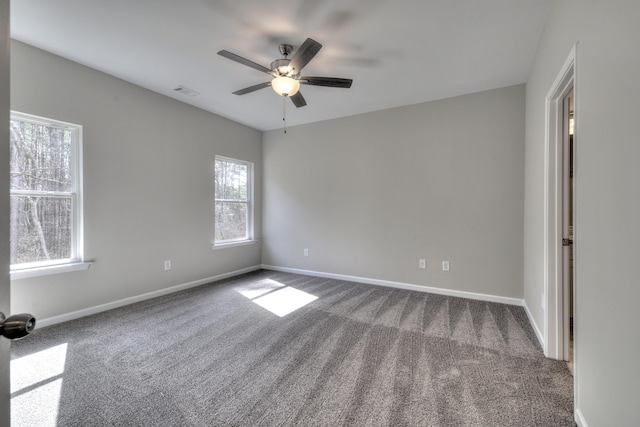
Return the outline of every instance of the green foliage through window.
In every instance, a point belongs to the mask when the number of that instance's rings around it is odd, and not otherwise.
[[[251,163],[220,157],[216,157],[215,162],[215,243],[221,243],[246,240],[251,240]]]

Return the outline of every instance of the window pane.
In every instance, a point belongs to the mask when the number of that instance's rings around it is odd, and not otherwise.
[[[72,202],[72,197],[44,197],[11,195],[10,236],[10,250],[11,264],[17,264],[71,258],[72,226],[72,218],[71,214]]]
[[[215,211],[216,209],[215,234],[216,232],[215,241],[236,240],[240,240],[247,239],[247,204],[234,202],[216,202]]]
[[[215,189],[216,199],[232,200],[247,201],[248,191],[247,181],[248,177],[248,165],[219,159],[215,163]]]
[[[70,192],[72,187],[70,158],[72,134],[71,130],[66,128],[27,122],[19,120],[10,120],[10,144],[11,148],[10,159],[11,170],[10,185],[12,190],[26,190],[64,192]]]

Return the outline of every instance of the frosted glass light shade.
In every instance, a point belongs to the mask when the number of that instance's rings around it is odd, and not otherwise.
[[[292,78],[284,76],[273,78],[271,83],[273,90],[279,95],[293,96],[298,92],[300,85],[298,81]]]

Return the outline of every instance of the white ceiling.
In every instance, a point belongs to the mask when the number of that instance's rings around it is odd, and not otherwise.
[[[309,36],[325,46],[303,71],[305,75],[353,78],[352,89],[301,86],[308,106],[297,109],[287,100],[287,121],[290,126],[423,102],[522,83],[526,81],[543,30],[554,0],[45,0],[12,0],[11,5],[11,33],[13,38],[260,130],[282,127],[283,101],[269,88],[241,96],[231,95],[232,91],[270,80],[270,76],[217,55],[218,50],[225,49],[268,67],[271,61],[281,57],[277,48],[280,43],[293,44],[294,50]],[[196,97],[187,97],[172,90],[181,85],[201,93]]]

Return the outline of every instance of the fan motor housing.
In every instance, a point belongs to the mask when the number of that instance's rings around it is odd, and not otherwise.
[[[280,76],[295,77],[296,74],[294,69],[291,68],[289,64],[292,60],[284,58],[286,59],[278,59],[274,60],[271,64],[271,69],[275,72]]]
[[[293,49],[293,46],[288,44],[280,44],[279,46],[279,50],[282,55],[286,57],[286,56],[290,55]]]

